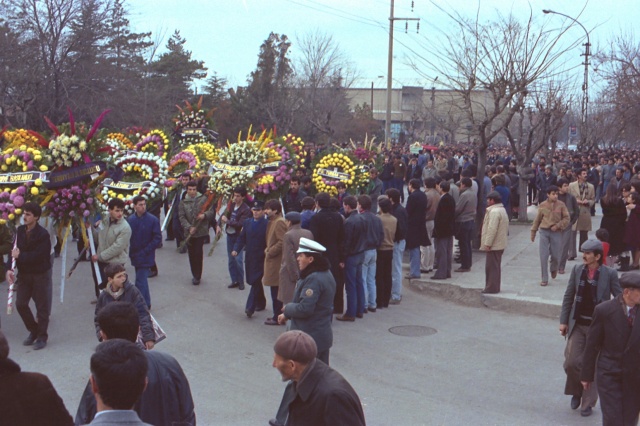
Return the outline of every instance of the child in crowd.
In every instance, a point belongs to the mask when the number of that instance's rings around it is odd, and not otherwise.
[[[612,258],[609,257],[609,251],[610,247],[609,240],[609,233],[605,228],[601,228],[596,231],[595,237],[601,242],[603,246],[603,264],[607,266],[613,266],[614,263]]]

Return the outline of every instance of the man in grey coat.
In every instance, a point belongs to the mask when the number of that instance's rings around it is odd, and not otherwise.
[[[297,283],[292,302],[284,305],[283,312],[278,318],[279,324],[285,324],[287,320],[291,319],[289,330],[300,330],[310,335],[316,343],[318,352],[316,357],[329,365],[329,352],[333,342],[333,337],[331,325],[333,312],[333,306],[336,284],[330,269],[329,261],[322,255],[327,250],[324,246],[312,240],[302,237],[297,252],[297,259],[300,272],[300,278]]]
[[[565,388],[565,395],[572,395],[571,408],[576,409],[581,406],[581,414],[586,417],[591,414],[592,408],[596,403],[598,396],[595,386],[585,391],[580,381],[580,375],[582,367],[582,358],[586,343],[588,332],[596,305],[620,294],[621,290],[616,269],[603,265],[603,247],[601,242],[597,240],[587,240],[581,247],[583,254],[583,264],[574,266],[564,295],[560,319],[560,334],[568,337],[565,353],[564,367],[567,377]]]
[[[295,211],[291,211],[284,216],[287,223],[288,229],[283,238],[282,258],[280,270],[280,284],[278,287],[278,299],[284,304],[290,303],[293,299],[296,284],[299,278],[299,269],[296,258],[300,240],[302,237],[312,240],[314,239],[312,232],[306,229],[301,229],[301,213]]]

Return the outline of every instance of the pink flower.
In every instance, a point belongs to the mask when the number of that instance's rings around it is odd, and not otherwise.
[[[13,204],[18,208],[24,205],[25,201],[23,197],[19,195],[16,195],[13,200]]]

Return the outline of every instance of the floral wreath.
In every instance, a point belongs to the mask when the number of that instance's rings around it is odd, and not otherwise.
[[[307,154],[305,148],[305,142],[298,136],[291,134],[287,134],[284,140],[283,144],[292,147],[294,152],[296,155],[296,165],[300,168],[304,168],[304,161]]]
[[[255,191],[266,195],[278,190],[282,190],[290,180],[293,169],[291,160],[296,157],[292,148],[282,143],[278,143],[275,141],[271,141],[266,146],[267,151],[268,163],[279,163],[273,171],[265,171],[263,175],[257,179]]]
[[[69,188],[61,188],[56,191],[51,200],[46,205],[50,216],[57,222],[68,224],[72,219],[77,217],[86,218],[90,216],[94,207],[94,198],[92,198],[93,192],[86,183],[79,185],[74,185]]]
[[[169,145],[169,140],[163,131],[158,129],[154,129],[141,138],[141,139],[135,146],[136,151],[153,154],[165,160],[166,160],[166,152]]]
[[[192,144],[187,147],[185,151],[190,151],[196,154],[200,162],[206,162],[211,163],[218,160],[218,154],[219,150],[211,143],[195,143],[197,144]]]
[[[210,190],[217,194],[222,194],[225,196],[230,196],[236,186],[247,187],[248,192],[252,192],[255,185],[254,178],[256,173],[261,169],[263,164],[267,162],[267,151],[265,150],[262,142],[254,141],[238,141],[237,143],[229,144],[227,148],[220,151],[218,157],[219,163],[231,166],[249,166],[238,170],[217,170],[212,174],[208,184]],[[250,166],[256,167],[253,170]]]
[[[343,182],[347,188],[357,186],[358,169],[354,160],[347,153],[341,153],[336,152],[332,153],[328,153],[320,158],[313,168],[312,180],[318,192],[326,192],[333,196],[339,194],[336,186],[338,182]],[[330,174],[334,174],[334,176],[326,176]]]
[[[105,140],[105,144],[111,148],[116,151],[127,150],[135,150],[135,145],[131,141],[125,134],[121,133],[109,133]]]
[[[182,135],[181,131],[186,128],[203,129],[211,127],[212,123],[212,116],[215,110],[214,108],[207,111],[202,108],[203,97],[201,96],[195,106],[185,100],[185,108],[177,107],[179,112],[177,116],[173,118],[175,125],[175,131],[178,136],[180,145],[206,143],[210,142],[210,137],[205,134]]]
[[[188,170],[197,170],[200,165],[200,161],[198,157],[195,152],[189,149],[185,149],[187,150],[182,151],[177,154],[171,159],[169,163],[167,172],[169,176],[176,177]]]
[[[100,194],[100,200],[103,208],[106,208],[110,199],[115,198],[121,198],[125,203],[125,214],[129,215],[133,213],[133,198],[139,195],[148,200],[153,200],[161,197],[163,187],[167,178],[167,173],[168,167],[166,161],[154,154],[141,152],[127,152],[127,153],[113,157],[111,162],[124,171],[124,177],[119,181],[130,183],[151,182],[151,185],[138,187],[134,189],[120,188],[116,188],[103,185]]]
[[[9,143],[0,155],[0,172],[5,173],[44,172],[48,171],[47,158],[38,144],[42,142],[47,143],[39,134],[22,129],[12,131],[0,132],[0,137],[4,136]],[[33,201],[38,202],[48,193],[41,179],[37,177],[34,181],[14,183],[5,183],[5,187],[0,189],[0,226],[18,219],[23,213],[22,207],[25,202]]]

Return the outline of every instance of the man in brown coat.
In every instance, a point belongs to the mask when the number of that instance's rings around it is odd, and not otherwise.
[[[63,402],[50,381],[46,376],[38,373],[21,372],[20,366],[9,358],[9,346],[5,335],[0,330],[0,424],[16,426],[47,425],[73,425],[74,423]]]
[[[299,247],[300,238],[304,237],[313,240],[313,235],[311,231],[301,228],[301,214],[297,212],[293,211],[285,214],[285,220],[288,226],[288,231],[285,233],[283,241],[282,257],[278,295],[278,300],[285,305],[293,301],[294,292],[297,281],[299,277],[299,267],[296,259],[297,255],[296,253]]]
[[[279,201],[271,199],[265,203],[265,213],[268,217],[264,269],[264,273],[262,281],[264,286],[270,287],[273,309],[273,316],[265,320],[265,325],[279,325],[277,319],[282,310],[283,304],[278,298],[278,289],[280,281],[280,271],[282,260],[284,235],[287,231],[287,225],[282,215],[282,207]]]

